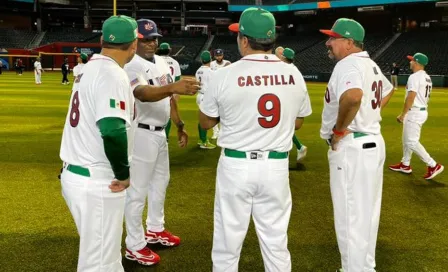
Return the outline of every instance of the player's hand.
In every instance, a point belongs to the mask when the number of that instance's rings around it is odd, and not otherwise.
[[[402,115],[401,113],[398,117],[397,115],[397,119],[396,117],[398,123],[403,123],[404,117],[403,113]]]
[[[116,193],[121,192],[127,189],[130,185],[130,180],[129,178],[125,180],[116,180],[118,179],[113,180],[109,186],[109,187],[113,193]]]
[[[179,130],[178,131],[178,141],[179,147],[183,148],[187,146],[188,140],[188,136],[187,132],[183,129]]]
[[[199,81],[198,81],[194,78],[182,78],[182,79],[178,81],[173,84],[174,92],[174,94],[185,95],[192,95],[196,94],[201,87]]]
[[[345,130],[343,135],[339,136],[338,136],[334,134],[332,135],[331,142],[331,147],[333,151],[336,151],[337,149],[337,145],[341,139],[342,139],[347,135],[352,132],[348,131],[350,130]]]

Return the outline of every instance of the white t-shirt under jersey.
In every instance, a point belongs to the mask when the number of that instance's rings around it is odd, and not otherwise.
[[[181,71],[179,63],[176,60],[169,56],[161,56],[165,61],[168,65],[170,70],[170,73],[173,78],[173,79],[180,78],[181,74]]]
[[[227,60],[223,60],[221,61],[223,62],[219,63],[215,60],[211,62],[210,66],[213,71],[214,69],[214,71],[227,66],[227,65],[231,64],[231,62]]]
[[[154,55],[155,63],[148,61],[137,55],[134,56],[134,57],[124,68],[130,80],[132,93],[136,87],[140,85],[146,85],[163,86],[174,82],[174,78],[171,76],[170,69],[164,59],[158,55]],[[136,119],[138,123],[141,123],[154,126],[165,126],[169,120],[170,114],[170,96],[156,102],[142,102],[136,99]]]
[[[89,62],[84,66],[83,73],[78,76],[74,83],[67,116],[63,132],[60,154],[60,158],[65,162],[71,164],[86,167],[100,167],[112,171],[110,163],[105,154],[103,140],[97,122],[103,118],[112,117],[116,117],[125,120],[128,130],[128,138],[134,137],[129,134],[129,130],[132,118],[134,100],[130,88],[129,80],[123,69],[111,58],[101,55],[95,54]],[[128,145],[128,151],[132,150]]]
[[[306,86],[302,75],[296,67],[287,64],[280,60],[274,54],[254,54],[245,57],[229,66],[213,72],[209,87],[205,93],[199,109],[207,116],[216,118],[220,117],[221,130],[218,145],[222,147],[242,151],[271,151],[286,152],[292,148],[292,139],[295,128],[296,117],[305,117],[311,114],[311,105]]]
[[[416,92],[416,96],[412,107],[419,108],[427,108],[432,88],[432,82],[430,76],[423,70],[421,70],[412,74],[408,79],[406,87],[406,98],[410,91]]]
[[[332,131],[336,123],[339,109],[339,100],[343,93],[350,89],[357,88],[363,90],[363,95],[360,107],[353,121],[348,127],[349,130],[355,132],[361,132],[369,134],[381,134],[381,128],[380,124],[381,118],[381,99],[392,91],[393,87],[386,77],[383,74],[378,66],[369,56],[367,52],[363,51],[358,53],[352,54],[339,61],[335,66],[327,87],[324,99],[324,107],[322,115],[322,124],[320,132],[320,136],[324,139],[329,139],[333,133]]]

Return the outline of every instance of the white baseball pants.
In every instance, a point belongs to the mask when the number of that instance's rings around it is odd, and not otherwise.
[[[246,235],[251,216],[254,222],[264,262],[265,271],[272,272],[286,272],[291,271],[291,261],[290,254],[287,248],[287,232],[291,211],[292,202],[289,181],[288,159],[267,159],[267,151],[264,158],[255,160],[227,157],[223,154],[218,162],[214,212],[214,230],[212,256],[213,272],[233,272],[238,271],[238,266],[242,245]]]
[[[341,261],[344,272],[375,272],[375,252],[379,223],[382,197],[383,171],[385,156],[385,145],[382,135],[371,135],[355,138],[353,134],[349,134],[340,141],[336,151],[329,150],[328,155],[330,171],[330,183],[334,214],[335,227],[339,250],[341,255]],[[367,148],[374,143],[375,147]]]
[[[36,73],[35,71],[35,83],[37,84],[41,84],[41,73]]]
[[[141,249],[146,246],[144,234],[145,233],[142,222],[143,208],[148,197],[148,210],[146,223],[148,231],[159,232],[164,230],[164,205],[167,187],[170,180],[168,146],[166,140],[166,135],[164,131],[152,131],[140,128],[136,128],[135,132],[133,156],[130,169],[131,177],[131,184],[127,191],[125,215],[127,235],[126,240],[126,245],[129,250],[136,251]]]
[[[407,166],[411,165],[410,164],[413,152],[417,154],[424,163],[431,167],[435,167],[436,163],[435,161],[428,153],[420,142],[420,138],[422,126],[427,119],[428,115],[428,111],[412,110],[407,113],[404,119],[403,126],[403,154],[402,163]]]
[[[90,168],[91,177],[85,177],[68,171],[64,169],[61,175],[62,193],[72,215],[76,225],[80,239],[78,263],[77,272],[123,272],[121,249],[122,231],[124,208],[126,192],[112,193],[108,187],[114,178],[114,176],[111,170],[105,171],[111,174],[106,174],[101,171],[93,171]]]

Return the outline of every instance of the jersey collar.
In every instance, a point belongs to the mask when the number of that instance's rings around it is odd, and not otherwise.
[[[366,58],[370,58],[370,57],[367,51],[364,51],[360,52],[351,54],[351,56],[360,57]]]
[[[252,54],[242,58],[241,60],[247,61],[262,62],[281,62],[281,61],[276,55],[272,54]]]
[[[90,60],[90,61],[95,60],[104,60],[111,61],[116,64],[119,65],[115,60],[107,56],[99,54],[94,54]]]

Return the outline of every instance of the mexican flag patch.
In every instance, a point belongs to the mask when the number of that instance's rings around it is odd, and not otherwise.
[[[122,110],[125,110],[125,102],[123,101],[118,101],[114,99],[110,99],[110,108],[118,108]]]

